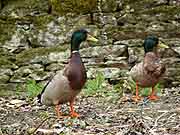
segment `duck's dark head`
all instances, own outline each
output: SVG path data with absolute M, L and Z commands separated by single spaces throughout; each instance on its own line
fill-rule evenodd
M 71 52 L 74 51 L 78 51 L 80 46 L 81 42 L 86 41 L 86 40 L 89 41 L 97 42 L 98 40 L 89 34 L 86 30 L 82 29 L 80 30 L 78 30 L 73 33 L 71 39 Z
M 153 52 L 156 51 L 157 48 L 170 48 L 168 46 L 161 42 L 158 38 L 159 37 L 153 36 L 147 36 L 149 37 L 145 37 L 147 38 L 145 39 L 143 44 L 145 52 L 145 53 L 149 52 Z

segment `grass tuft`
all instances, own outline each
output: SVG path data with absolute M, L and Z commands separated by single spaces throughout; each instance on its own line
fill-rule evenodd
M 90 80 L 88 80 L 85 86 L 85 91 L 84 89 L 85 95 L 93 95 L 98 92 L 102 90 L 103 89 L 103 85 L 102 85 L 104 82 L 105 81 L 105 77 L 104 77 L 103 73 L 99 72 L 97 72 L 96 77 L 94 79 Z
M 33 98 L 39 94 L 43 88 L 43 85 L 38 83 L 37 84 L 35 80 L 30 80 L 26 82 L 26 86 L 27 94 L 29 98 Z

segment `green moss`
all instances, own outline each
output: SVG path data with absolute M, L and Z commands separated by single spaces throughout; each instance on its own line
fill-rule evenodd
M 136 15 L 137 17 L 137 15 L 148 14 L 152 15 L 159 14 L 161 13 L 166 15 L 168 18 L 169 14 L 171 16 L 180 12 L 180 8 L 177 8 L 177 6 L 160 5 L 157 2 L 157 0 L 135 0 L 137 1 L 131 0 L 126 0 L 123 2 L 124 8 L 124 10 L 127 5 L 131 6 L 130 7 L 130 9 L 134 9 L 134 12 L 132 14 Z
M 14 26 L 13 22 L 11 22 L 4 20 L 0 19 L 0 41 L 2 44 L 6 42 L 4 41 L 10 40 L 12 35 L 14 34 L 15 30 L 15 24 Z
M 11 76 L 5 75 L 1 75 L 0 78 L 0 82 L 3 83 L 7 83 L 9 81 L 10 77 Z
M 14 92 L 13 91 L 1 90 L 0 88 L 0 97 L 11 96 L 15 95 L 14 94 Z
M 101 7 L 103 12 L 112 12 L 116 11 L 117 7 L 117 1 L 113 0 L 114 1 L 110 0 L 105 0 L 107 1 L 102 1 L 101 3 Z
M 155 7 L 151 9 L 147 9 L 144 11 L 143 12 L 147 14 L 151 14 L 152 15 L 161 13 L 166 14 L 166 16 L 170 15 L 174 15 L 180 12 L 180 8 L 177 8 L 177 6 L 169 6 L 163 5 L 165 6 L 161 6 Z
M 145 32 L 144 31 L 142 28 L 136 28 L 136 26 L 120 27 L 114 26 L 112 26 L 106 29 L 107 33 L 107 36 L 113 38 L 115 40 L 121 40 L 119 39 L 123 40 L 132 39 L 138 38 L 142 38 L 142 40 L 145 36 L 146 38 L 147 33 Z
M 124 2 L 124 6 L 129 5 L 131 6 L 129 7 L 136 9 L 134 10 L 143 9 L 146 7 L 151 7 L 155 5 L 157 1 L 155 0 L 124 0 L 123 4 Z
M 16 61 L 17 65 L 19 63 L 23 63 L 28 61 L 36 57 L 37 56 L 45 56 L 49 54 L 51 52 L 59 52 L 64 51 L 66 50 L 68 46 L 62 46 L 64 47 L 60 46 L 54 46 L 56 47 L 46 48 L 41 47 L 39 48 L 32 48 L 24 51 L 16 55 Z
M 10 96 L 11 94 L 11 96 L 15 94 L 16 84 L 0 84 L 0 97 L 3 96 Z
M 7 27 L 8 32 L 9 30 L 14 31 L 16 26 L 16 23 L 19 22 L 27 24 L 33 23 L 35 27 L 39 27 L 37 28 L 39 29 L 43 28 L 54 19 L 54 16 L 50 15 L 42 15 L 38 16 L 31 16 L 21 17 L 17 17 L 3 16 L 0 17 L 0 29 L 2 25 L 2 30 Z
M 62 1 L 58 0 L 50 0 L 50 2 L 52 6 L 52 10 L 54 13 L 65 14 L 70 12 L 73 13 L 85 13 L 94 12 L 96 8 L 97 4 L 97 0 L 66 0 Z
M 143 1 L 141 0 L 135 0 L 137 1 L 133 0 L 124 0 L 124 4 L 134 4 L 140 1 Z
M 5 66 L 6 67 L 12 65 L 12 62 L 10 61 L 5 57 L 1 57 L 0 60 L 0 67 L 4 67 Z
M 0 48 L 0 67 L 3 68 L 1 67 L 6 68 L 11 68 L 15 65 L 13 63 L 14 59 L 14 55 L 11 53 L 2 48 Z
M 51 22 L 54 18 L 52 15 L 44 15 L 40 16 L 35 16 L 29 17 L 29 20 L 32 20 L 34 25 L 36 25 L 34 26 L 38 28 L 38 30 L 41 29 L 43 29 L 47 27 L 47 24 Z
M 35 11 L 40 12 L 47 12 L 48 8 L 48 1 L 46 0 L 5 0 L 3 1 L 3 5 L 5 5 L 5 6 L 3 10 L 4 13 L 8 15 L 11 13 L 9 12 L 13 12 L 17 14 L 19 15 L 17 16 L 24 16 L 28 15 L 33 12 Z
M 0 11 L 2 9 L 3 5 L 2 1 L 0 1 Z

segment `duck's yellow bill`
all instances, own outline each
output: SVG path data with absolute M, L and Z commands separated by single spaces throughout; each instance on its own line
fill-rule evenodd
M 158 45 L 159 48 L 168 48 L 170 47 L 161 42 L 159 42 Z
M 87 40 L 89 41 L 98 42 L 98 39 L 97 39 L 89 34 L 87 34 Z

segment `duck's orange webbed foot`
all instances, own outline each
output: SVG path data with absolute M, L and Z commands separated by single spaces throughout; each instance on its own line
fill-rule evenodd
M 73 106 L 74 101 L 73 99 L 70 103 L 70 117 L 80 117 L 80 115 L 74 111 L 74 107 Z
M 139 96 L 138 83 L 138 81 L 136 81 L 136 96 L 132 96 L 132 100 L 136 102 L 140 101 L 140 100 L 143 98 Z
M 152 91 L 150 96 L 148 96 L 149 100 L 158 100 L 159 98 L 159 97 L 155 95 L 155 91 L 154 87 L 152 87 Z
M 79 114 L 75 112 L 71 112 L 70 117 L 76 118 L 81 116 Z
M 132 96 L 132 100 L 136 102 L 140 101 L 142 98 L 141 96 Z
M 148 96 L 148 99 L 151 100 L 158 100 L 159 98 L 159 97 L 155 95 L 152 95 Z
M 55 111 L 57 115 L 57 118 L 60 119 L 70 117 L 68 116 L 64 116 L 60 111 L 60 105 L 56 105 L 55 107 Z

